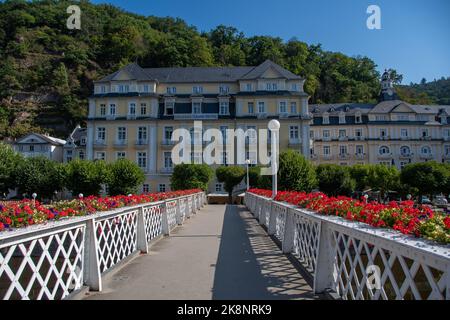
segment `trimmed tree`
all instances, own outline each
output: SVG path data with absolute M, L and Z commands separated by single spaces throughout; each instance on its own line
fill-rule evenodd
M 224 189 L 228 192 L 229 198 L 229 203 L 232 204 L 232 194 L 234 187 L 240 183 L 243 179 L 246 174 L 246 170 L 244 168 L 237 166 L 223 166 L 216 169 L 216 175 L 217 179 L 220 183 L 224 183 Z
M 351 178 L 348 167 L 346 167 L 333 164 L 323 164 L 318 166 L 316 170 L 318 183 L 320 191 L 321 191 L 331 196 L 346 195 L 350 195 L 354 189 L 355 185 L 355 181 Z
M 109 180 L 108 178 L 109 194 L 112 195 L 124 195 L 133 194 L 138 191 L 138 186 L 142 184 L 145 180 L 145 174 L 137 164 L 127 159 L 120 159 L 108 165 L 109 169 Z
M 17 171 L 16 169 L 22 160 L 23 162 L 23 157 L 18 153 L 17 153 L 8 145 L 0 142 L 0 191 L 2 195 L 7 195 L 10 189 L 15 189 L 15 182 L 16 178 L 15 175 Z
M 368 183 L 371 188 L 380 191 L 380 195 L 383 200 L 386 193 L 390 190 L 399 190 L 400 186 L 400 173 L 395 166 L 388 166 L 381 164 L 371 165 L 370 168 L 368 178 Z
M 367 187 L 369 186 L 369 176 L 371 168 L 371 165 L 355 165 L 351 167 L 350 168 L 350 172 L 351 178 L 355 181 L 356 185 L 356 190 L 362 191 Z
M 98 196 L 102 188 L 102 185 L 108 182 L 109 172 L 107 165 L 104 161 L 74 160 L 67 164 L 66 169 L 67 174 L 66 179 L 66 188 L 72 192 L 72 194 L 76 196 L 81 193 L 87 196 L 93 195 Z
M 55 191 L 61 191 L 64 187 L 66 176 L 65 166 L 63 164 L 57 163 L 44 157 L 35 157 L 31 158 L 27 158 L 18 165 L 16 169 L 16 185 L 19 190 L 19 195 L 24 193 L 30 196 L 34 193 L 37 193 L 39 199 L 51 199 L 53 196 Z
M 171 190 L 184 190 L 195 189 L 199 188 L 207 192 L 208 186 L 214 175 L 214 171 L 208 165 L 204 164 L 179 164 L 174 167 L 173 173 L 170 179 L 171 185 Z
M 316 174 L 313 165 L 309 161 L 304 158 L 304 156 L 293 150 L 286 150 L 280 154 L 278 176 L 278 188 L 281 190 L 310 192 L 316 186 Z

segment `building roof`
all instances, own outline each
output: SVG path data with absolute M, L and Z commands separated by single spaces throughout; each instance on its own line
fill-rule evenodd
M 303 79 L 298 76 L 269 60 L 267 60 L 259 66 L 215 67 L 181 67 L 159 68 L 142 68 L 135 63 L 130 64 L 96 82 L 120 81 L 122 76 L 127 75 L 130 80 L 145 81 L 156 81 L 164 83 L 184 83 L 217 82 L 235 82 L 239 80 L 246 80 L 255 79 L 262 76 L 267 70 L 271 69 L 280 74 L 281 77 L 291 80 L 298 80 Z
M 18 139 L 15 143 L 20 143 L 30 136 L 34 135 L 35 136 L 53 145 L 60 146 L 58 145 L 63 145 L 67 142 L 65 140 L 57 138 L 42 134 L 36 133 L 30 133 Z
M 309 105 L 309 109 L 312 114 L 321 114 L 327 111 L 331 115 L 336 115 L 340 113 L 340 112 L 344 112 L 348 115 L 354 114 L 358 112 L 365 114 L 369 113 L 371 109 L 375 106 L 374 104 L 354 103 L 338 103 L 336 104 L 315 104 Z

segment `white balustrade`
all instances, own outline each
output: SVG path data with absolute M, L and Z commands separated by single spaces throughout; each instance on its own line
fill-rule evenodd
M 166 221 L 170 232 L 178 224 L 182 224 L 185 218 L 201 206 L 194 206 L 193 200 L 200 204 L 201 199 L 206 199 L 204 192 L 174 199 L 126 207 L 82 217 L 75 217 L 0 233 L 0 299 L 7 300 L 52 300 L 68 298 L 74 293 L 87 286 L 94 291 L 102 291 L 102 274 L 111 270 L 116 265 L 137 252 L 148 253 L 148 245 L 165 235 L 164 225 Z M 189 209 L 189 199 L 192 203 Z
M 363 223 L 348 221 L 339 217 L 319 215 L 311 211 L 246 192 L 245 201 L 248 208 L 261 224 L 267 226 L 268 232 L 280 240 L 283 252 L 292 254 L 313 277 L 315 293 L 331 292 L 343 299 L 362 300 L 371 299 L 376 300 L 380 299 L 443 300 L 450 300 L 450 246 L 401 234 L 393 230 L 376 228 Z M 266 219 L 266 208 L 271 208 L 270 219 Z

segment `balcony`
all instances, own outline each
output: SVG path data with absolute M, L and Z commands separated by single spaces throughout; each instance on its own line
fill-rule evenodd
M 348 139 L 348 136 L 341 136 L 337 139 L 340 141 L 348 141 L 349 137 Z
M 347 153 L 340 153 L 338 156 L 340 160 L 348 160 L 350 159 L 350 155 Z
M 124 148 L 122 147 L 127 147 L 128 145 L 128 141 L 126 140 L 116 140 L 114 144 L 115 147 Z
M 413 153 L 400 153 L 399 158 L 400 159 L 411 159 L 413 157 Z
M 174 120 L 217 120 L 218 118 L 218 114 L 211 114 L 195 113 L 197 114 L 191 113 L 187 113 L 189 114 L 174 114 Z
M 115 114 L 113 115 L 106 115 L 106 120 L 115 120 L 116 116 Z
M 355 140 L 357 141 L 361 141 L 365 140 L 365 137 L 361 136 L 355 136 Z
M 289 139 L 289 146 L 297 146 L 301 145 L 301 140 L 299 139 Z
M 357 160 L 362 160 L 366 159 L 366 154 L 364 153 L 357 153 L 356 152 L 355 157 Z
M 140 148 L 148 146 L 148 139 L 137 139 L 135 142 L 135 146 Z
M 391 159 L 393 155 L 391 154 L 393 153 L 387 153 L 383 154 L 378 154 L 378 158 L 381 159 Z
M 162 146 L 166 147 L 170 147 L 175 145 L 175 141 L 174 141 L 167 139 L 163 139 L 161 143 Z
M 161 168 L 160 171 L 161 174 L 172 174 L 174 169 L 172 168 L 174 167 L 168 167 L 164 168 Z
M 290 114 L 286 112 L 282 112 L 284 113 L 280 113 L 279 116 L 280 119 L 287 118 L 289 118 Z
M 433 159 L 433 154 L 429 153 L 427 154 L 421 154 L 419 155 L 420 159 L 426 160 L 430 160 Z
M 329 154 L 326 154 L 325 156 L 325 153 L 322 157 L 323 160 L 328 161 L 332 160 L 334 159 L 333 155 Z
M 268 113 L 257 113 L 257 118 L 260 119 L 266 119 L 268 115 L 266 114 Z
M 98 148 L 102 148 L 106 147 L 106 140 L 95 140 L 94 142 L 94 146 Z
M 128 114 L 127 116 L 127 120 L 135 120 L 136 118 L 136 114 Z
M 333 139 L 330 137 L 323 137 L 322 141 L 323 140 L 325 142 L 329 142 Z

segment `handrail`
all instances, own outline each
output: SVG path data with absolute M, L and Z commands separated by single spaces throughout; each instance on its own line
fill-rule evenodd
M 393 230 L 376 228 L 360 222 L 349 221 L 340 217 L 319 215 L 313 211 L 300 208 L 296 206 L 247 192 L 245 196 L 245 203 L 250 211 L 267 229 L 269 234 L 273 235 L 280 240 L 283 252 L 294 255 L 314 279 L 314 293 L 331 292 L 343 299 L 415 299 L 450 300 L 450 246 L 419 238 L 402 234 Z
M 165 235 L 169 235 L 174 228 L 206 204 L 206 195 L 201 192 L 170 199 L 119 208 L 82 217 L 75 217 L 0 233 L 0 299 L 65 299 L 84 286 L 94 291 L 102 291 L 102 275 L 136 252 L 148 253 L 150 245 Z M 167 209 L 168 202 L 172 209 Z M 190 202 L 191 206 L 186 205 Z

